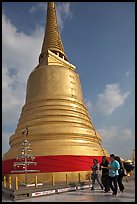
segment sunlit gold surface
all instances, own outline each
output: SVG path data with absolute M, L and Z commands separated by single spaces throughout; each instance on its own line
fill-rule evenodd
M 123 160 L 123 162 L 128 163 L 132 163 L 132 160 Z
M 26 125 L 28 125 L 29 131 L 27 138 L 30 143 L 35 156 L 58 155 L 76 155 L 99 156 L 104 155 L 109 156 L 106 150 L 102 151 L 100 144 L 101 142 L 101 138 L 98 133 L 96 133 L 85 105 L 83 101 L 82 90 L 79 76 L 74 65 L 70 64 L 63 56 L 59 56 L 54 51 L 58 48 L 60 52 L 65 53 L 59 36 L 56 31 L 57 36 L 53 35 L 52 30 L 52 24 L 56 24 L 56 18 L 51 19 L 54 9 L 53 5 L 50 1 L 48 4 L 48 16 L 46 29 L 49 29 L 45 35 L 42 49 L 42 56 L 46 49 L 47 53 L 36 68 L 31 73 L 28 79 L 27 85 L 26 100 L 25 104 L 22 109 L 20 117 L 15 133 L 11 136 L 9 141 L 10 147 L 9 151 L 4 156 L 4 160 L 15 158 L 18 153 L 18 149 L 23 139 L 22 133 Z M 64 175 L 64 173 L 55 173 L 55 178 L 59 181 L 59 175 Z M 88 172 L 83 172 L 86 178 Z M 57 40 L 59 47 L 55 45 Z M 69 172 L 71 176 L 74 174 Z M 52 44 L 52 49 L 49 48 Z
M 98 156 L 102 155 L 102 150 L 99 144 L 99 140 L 101 143 L 101 137 L 96 135 L 87 110 L 83 102 L 82 95 L 80 80 L 78 75 L 76 71 L 63 66 L 49 65 L 44 65 L 36 68 L 30 75 L 28 81 L 27 88 L 26 103 L 23 108 L 15 134 L 10 137 L 10 144 L 11 148 L 8 153 L 5 154 L 4 159 L 8 159 L 15 158 L 19 146 L 22 141 L 23 137 L 22 133 L 26 124 L 27 124 L 29 128 L 29 132 L 28 139 L 31 144 L 33 151 L 35 156 L 40 155 L 90 155 L 94 155 Z
M 36 175 L 38 179 L 38 183 L 45 182 L 47 184 L 51 184 L 52 186 L 52 175 L 54 174 L 55 185 L 61 181 L 66 182 L 66 173 L 67 175 L 67 179 L 68 183 L 74 182 L 78 182 L 79 178 L 79 175 L 78 175 L 80 172 L 80 181 L 83 181 L 91 179 L 88 177 L 92 174 L 91 173 L 90 171 L 77 171 L 75 172 L 59 172 L 53 173 L 55 172 L 51 173 L 35 173 L 27 174 L 27 183 L 30 184 L 35 183 L 35 177 Z M 11 176 L 10 174 L 12 181 L 13 184 L 15 181 L 15 177 L 18 177 L 20 183 L 24 182 L 25 178 L 25 175 L 23 174 L 12 174 Z M 9 175 L 8 176 L 7 174 L 6 179 L 8 182 Z

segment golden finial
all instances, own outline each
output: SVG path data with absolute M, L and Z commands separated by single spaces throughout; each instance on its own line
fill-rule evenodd
M 56 54 L 62 58 L 68 61 L 66 56 L 64 50 L 60 35 L 59 29 L 58 27 L 56 14 L 54 2 L 48 2 L 47 7 L 47 14 L 46 27 L 44 39 L 41 52 L 39 59 L 39 62 L 43 61 L 43 58 L 45 58 L 48 50 L 52 51 L 55 55 Z

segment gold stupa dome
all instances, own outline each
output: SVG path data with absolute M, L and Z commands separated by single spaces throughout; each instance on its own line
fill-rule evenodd
M 65 181 L 67 174 L 70 181 L 76 181 L 79 172 L 85 180 L 90 172 L 93 158 L 97 158 L 100 163 L 103 155 L 109 156 L 108 152 L 101 145 L 102 140 L 100 135 L 96 131 L 92 122 L 86 106 L 84 103 L 80 78 L 76 70 L 76 67 L 69 62 L 65 53 L 58 27 L 54 3 L 52 2 L 48 2 L 47 11 L 47 19 L 46 28 L 38 65 L 33 69 L 29 76 L 27 81 L 26 98 L 25 103 L 22 109 L 15 133 L 10 137 L 9 141 L 10 149 L 4 154 L 2 168 L 3 166 L 3 175 L 10 175 L 15 178 L 15 175 L 11 173 L 14 161 L 18 153 L 18 149 L 24 137 L 22 133 L 26 124 L 29 131 L 27 136 L 27 140 L 30 144 L 37 163 L 37 169 L 41 172 L 37 173 L 32 173 L 28 175 L 28 179 L 32 179 L 36 174 L 41 181 L 49 180 L 50 174 L 55 174 L 55 181 Z M 24 179 L 23 174 L 19 176 L 22 180 Z

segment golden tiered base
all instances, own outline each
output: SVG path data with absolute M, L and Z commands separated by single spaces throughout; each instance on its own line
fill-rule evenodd
M 83 177 L 86 178 L 89 173 L 93 158 L 99 158 L 99 161 L 103 155 L 109 156 L 107 152 L 100 146 L 101 138 L 95 130 L 89 116 L 87 109 L 84 104 L 82 94 L 81 86 L 79 77 L 75 70 L 66 66 L 60 65 L 47 65 L 45 66 L 39 66 L 34 69 L 30 75 L 28 81 L 27 88 L 26 103 L 23 108 L 15 134 L 10 137 L 10 145 L 11 147 L 8 152 L 4 155 L 3 162 L 3 168 L 5 165 L 5 170 L 3 170 L 3 174 L 10 174 L 10 171 L 13 170 L 13 164 L 12 159 L 15 159 L 24 136 L 23 137 L 22 133 L 26 125 L 29 127 L 29 133 L 27 139 L 31 145 L 33 153 L 36 157 L 38 163 L 37 167 L 40 171 L 40 177 L 45 176 L 41 179 L 46 179 L 47 175 L 55 172 L 55 181 L 64 181 L 66 173 L 69 172 L 68 177 L 73 180 L 77 179 L 78 172 L 82 171 Z M 63 164 L 61 160 L 59 161 L 60 167 L 53 167 L 55 157 L 52 162 L 47 160 L 47 157 L 53 157 L 60 156 L 62 160 L 69 156 L 68 164 L 72 159 L 74 163 L 68 165 L 68 170 L 66 164 L 61 168 Z M 75 159 L 78 155 L 81 160 L 81 157 L 89 157 L 87 168 L 85 165 L 87 161 L 83 158 L 83 163 L 78 163 L 77 159 Z M 45 164 L 49 166 L 50 170 L 41 166 Z M 33 174 L 28 176 L 31 180 Z M 21 178 L 24 176 L 20 174 Z

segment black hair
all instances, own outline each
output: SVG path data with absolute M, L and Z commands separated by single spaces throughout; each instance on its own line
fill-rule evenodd
M 102 156 L 102 163 L 106 164 L 105 163 L 107 164 L 108 162 L 107 156 Z M 103 161 L 104 157 L 106 159 L 105 162 Z
M 98 163 L 98 160 L 96 159 L 92 160 L 95 161 Z
M 104 158 L 108 159 L 107 158 L 106 156 L 102 156 L 102 162 Z
M 114 154 L 110 154 L 110 157 L 115 158 L 115 155 Z
M 117 160 L 120 164 L 121 166 L 122 164 L 122 162 L 119 156 L 115 156 L 115 160 Z

